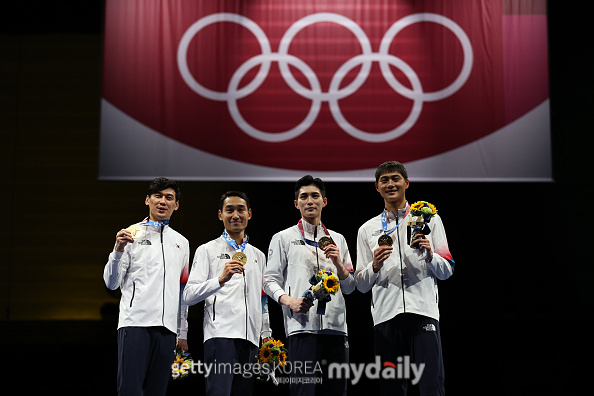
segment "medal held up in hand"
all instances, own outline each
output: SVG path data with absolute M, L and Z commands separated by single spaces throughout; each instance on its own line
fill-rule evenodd
M 392 246 L 393 242 L 393 240 L 391 236 L 384 234 L 382 234 L 378 239 L 378 245 L 381 246 Z
M 318 242 L 318 247 L 323 250 L 324 250 L 326 246 L 330 245 L 335 244 L 333 240 L 328 236 L 324 236 L 320 238 Z
M 134 239 L 138 239 L 139 238 L 143 235 L 143 231 L 142 227 L 138 224 L 134 224 L 127 228 L 127 232 L 128 231 L 132 234 L 132 238 Z
M 242 264 L 246 264 L 247 262 L 247 256 L 242 252 L 237 252 L 232 256 L 232 260 L 235 260 L 241 262 Z

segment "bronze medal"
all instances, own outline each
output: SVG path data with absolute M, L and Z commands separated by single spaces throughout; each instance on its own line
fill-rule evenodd
M 318 242 L 318 247 L 323 250 L 326 246 L 330 245 L 335 244 L 332 239 L 328 236 L 324 236 L 320 238 Z
M 242 252 L 236 252 L 232 257 L 233 260 L 241 262 L 242 264 L 246 264 L 247 262 L 247 256 Z
M 384 234 L 378 238 L 378 245 L 381 246 L 392 246 L 393 242 L 392 238 L 388 235 Z
M 132 238 L 134 239 L 138 239 L 139 238 L 143 235 L 143 231 L 142 226 L 138 225 L 139 224 L 134 224 L 127 228 L 127 232 L 128 231 L 132 234 Z

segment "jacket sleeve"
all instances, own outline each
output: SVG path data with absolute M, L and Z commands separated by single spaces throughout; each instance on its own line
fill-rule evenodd
M 262 320 L 261 333 L 260 335 L 261 339 L 268 338 L 272 337 L 272 330 L 270 324 L 269 312 L 268 307 L 268 296 L 262 288 L 261 304 L 262 308 Z M 262 267 L 262 284 L 264 281 L 264 274 L 266 270 L 266 257 L 262 253 L 262 259 L 264 264 Z
M 264 277 L 264 281 L 263 288 L 266 294 L 270 296 L 273 300 L 278 302 L 280 297 L 285 294 L 287 294 L 283 288 L 285 283 L 284 275 L 287 264 L 287 254 L 282 243 L 281 233 L 277 233 L 273 237 L 270 243 L 268 260 Z
M 447 279 L 452 275 L 453 275 L 455 263 L 450 252 L 443 223 L 438 214 L 432 220 L 430 224 L 431 230 L 430 236 L 431 236 L 430 240 L 432 245 L 433 255 L 431 262 L 427 264 L 428 267 L 437 279 L 443 280 Z
M 121 286 L 125 275 L 129 266 L 130 262 L 129 250 L 127 245 L 123 252 L 112 251 L 109 256 L 108 261 L 104 268 L 104 272 L 103 276 L 105 284 L 109 289 L 114 290 Z
M 185 250 L 183 267 L 180 278 L 180 303 L 179 314 L 178 337 L 180 339 L 187 339 L 188 327 L 188 305 L 184 301 L 183 297 L 183 293 L 189 277 L 189 247 L 190 246 L 186 245 Z
M 261 339 L 268 338 L 272 337 L 272 330 L 270 325 L 270 321 L 268 307 L 268 295 L 264 293 L 262 295 L 262 320 L 261 335 Z
M 378 277 L 378 273 L 373 273 L 373 252 L 369 245 L 367 235 L 364 227 L 361 227 L 358 232 L 357 241 L 357 261 L 355 275 L 356 286 L 359 291 L 365 293 L 370 290 Z
M 210 267 L 210 260 L 206 245 L 201 245 L 196 251 L 194 259 L 187 283 L 183 293 L 183 302 L 188 306 L 196 304 L 204 300 L 221 289 L 218 278 L 220 274 L 212 274 L 209 279 Z
M 340 287 L 343 294 L 350 294 L 355 290 L 356 286 L 355 278 L 353 273 L 350 273 L 348 277 L 340 281 Z M 342 236 L 341 240 L 342 244 L 342 255 L 341 259 L 344 265 L 347 269 L 352 267 L 353 265 L 346 240 Z

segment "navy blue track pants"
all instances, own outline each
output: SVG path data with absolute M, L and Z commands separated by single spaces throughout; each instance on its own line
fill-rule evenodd
M 163 327 L 125 327 L 118 330 L 118 362 L 117 387 L 119 396 L 165 396 L 168 383 L 171 376 L 175 352 L 176 335 Z
M 395 365 L 413 363 L 417 365 L 424 364 L 423 370 L 418 381 L 420 396 L 445 396 L 444 382 L 445 378 L 441 344 L 439 322 L 434 319 L 420 315 L 408 313 L 400 314 L 388 321 L 374 326 L 374 346 L 375 354 L 380 357 L 385 367 L 387 361 Z M 408 371 L 410 375 L 408 379 L 403 375 L 398 378 L 380 378 L 380 385 L 381 395 L 400 396 L 405 396 L 410 383 L 414 380 L 412 371 Z M 400 373 L 406 373 L 406 371 L 401 368 Z

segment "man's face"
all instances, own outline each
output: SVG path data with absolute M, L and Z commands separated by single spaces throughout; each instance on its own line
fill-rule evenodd
M 160 221 L 169 220 L 173 212 L 179 208 L 179 201 L 176 201 L 175 192 L 172 188 L 168 188 L 159 192 L 146 197 L 145 203 L 149 208 L 149 218 L 154 221 Z
M 310 185 L 308 186 L 302 186 L 299 191 L 297 199 L 295 202 L 295 206 L 300 212 L 302 217 L 311 223 L 315 223 L 315 219 L 321 218 L 322 208 L 326 206 L 327 202 L 327 198 L 323 198 L 319 188 L 314 185 Z
M 398 208 L 406 202 L 405 192 L 409 185 L 408 179 L 404 179 L 402 175 L 398 172 L 389 172 L 381 175 L 375 185 L 377 190 L 385 201 L 387 203 L 399 205 Z
M 247 209 L 247 204 L 243 198 L 235 196 L 231 196 L 226 198 L 223 203 L 223 208 L 219 212 L 219 219 L 223 222 L 225 230 L 229 233 L 239 233 L 243 231 L 247 228 L 248 222 L 252 215 L 251 209 Z

